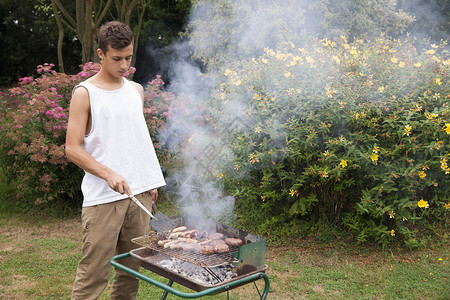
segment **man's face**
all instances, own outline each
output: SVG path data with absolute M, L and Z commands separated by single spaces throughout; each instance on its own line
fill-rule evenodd
M 131 44 L 125 48 L 119 49 L 115 49 L 108 45 L 106 53 L 99 49 L 98 52 L 99 57 L 102 59 L 102 68 L 105 68 L 112 76 L 116 77 L 122 77 L 128 71 L 131 64 L 133 53 L 133 44 Z

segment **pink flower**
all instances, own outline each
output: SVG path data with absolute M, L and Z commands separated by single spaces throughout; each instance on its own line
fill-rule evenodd
M 54 113 L 50 110 L 48 110 L 44 113 L 48 116 L 52 116 L 53 114 Z

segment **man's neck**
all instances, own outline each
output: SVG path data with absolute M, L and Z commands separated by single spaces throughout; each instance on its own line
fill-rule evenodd
M 92 77 L 91 76 L 90 82 L 99 88 L 103 89 L 104 90 L 116 90 L 122 87 L 123 85 L 123 77 L 116 77 L 112 76 L 108 73 L 102 69 L 97 73 L 97 74 Z

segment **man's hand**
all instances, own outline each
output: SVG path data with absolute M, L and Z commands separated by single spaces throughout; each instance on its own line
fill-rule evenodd
M 130 197 L 134 196 L 133 195 L 129 186 L 126 180 L 120 175 L 116 173 L 112 172 L 112 174 L 107 177 L 106 180 L 110 188 L 117 192 L 121 194 L 128 193 L 126 194 Z
M 158 196 L 158 190 L 156 189 L 154 189 L 150 191 L 149 192 L 152 197 L 153 204 L 154 203 L 156 203 Z

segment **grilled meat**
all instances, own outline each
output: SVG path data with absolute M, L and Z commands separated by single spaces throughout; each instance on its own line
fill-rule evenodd
M 225 238 L 225 243 L 230 246 L 240 247 L 243 243 L 244 242 L 240 239 L 236 238 L 227 238 L 226 240 Z

